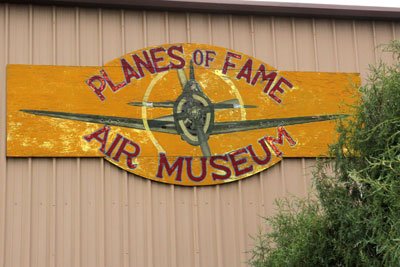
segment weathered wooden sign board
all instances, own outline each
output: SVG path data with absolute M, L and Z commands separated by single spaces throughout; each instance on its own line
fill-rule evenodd
M 277 163 L 284 157 L 313 157 L 323 154 L 334 137 L 334 120 L 347 115 L 346 110 L 338 110 L 339 102 L 351 103 L 353 94 L 348 84 L 360 82 L 359 75 L 351 73 L 324 73 L 279 71 L 257 59 L 229 49 L 201 44 L 170 44 L 145 49 L 127 54 L 101 67 L 7 65 L 7 156 L 12 157 L 104 157 L 112 163 L 128 171 L 156 181 L 181 185 L 208 185 L 224 183 L 248 177 Z

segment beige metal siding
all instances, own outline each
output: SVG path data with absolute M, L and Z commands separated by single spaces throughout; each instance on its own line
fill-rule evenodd
M 273 214 L 273 199 L 289 194 L 305 195 L 310 186 L 310 172 L 314 159 L 285 159 L 275 166 L 253 177 L 221 186 L 195 187 L 180 187 L 153 182 L 127 173 L 101 159 L 83 158 L 6 158 L 6 63 L 98 66 L 131 51 L 157 44 L 180 42 L 206 43 L 231 48 L 259 58 L 281 70 L 361 72 L 364 81 L 368 64 L 377 62 L 381 55 L 375 48 L 378 44 L 399 37 L 400 23 L 368 21 L 203 14 L 73 8 L 0 4 L 0 70 L 1 100 L 0 155 L 0 266 L 224 266 L 242 266 L 247 258 L 245 252 L 252 244 L 249 234 L 255 234 L 262 222 L 261 216 Z M 385 55 L 383 59 L 390 62 L 391 56 Z

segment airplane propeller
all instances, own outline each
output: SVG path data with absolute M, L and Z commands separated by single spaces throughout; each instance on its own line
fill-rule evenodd
M 255 108 L 258 106 L 250 105 L 241 105 L 238 99 L 232 99 L 216 103 L 212 103 L 203 92 L 199 84 L 195 78 L 195 74 L 192 60 L 190 61 L 189 78 L 188 79 L 184 70 L 178 68 L 177 73 L 178 79 L 182 89 L 182 93 L 175 102 L 171 101 L 157 102 L 130 102 L 129 105 L 136 106 L 140 106 L 160 108 L 174 108 L 174 114 L 157 118 L 155 120 L 175 122 L 182 139 L 192 145 L 200 147 L 204 156 L 212 156 L 208 142 L 209 136 L 209 130 L 211 130 L 214 123 L 214 111 L 218 111 L 237 108 Z
M 190 62 L 189 81 L 186 77 L 186 75 L 183 69 L 178 70 L 178 78 L 182 87 L 183 92 L 181 95 L 175 102 L 173 115 L 182 139 L 187 142 L 195 146 L 199 145 L 204 156 L 212 156 L 208 142 L 209 137 L 208 130 L 211 130 L 210 126 L 214 123 L 214 108 L 211 101 L 203 93 L 199 84 L 195 79 L 193 64 L 192 59 Z

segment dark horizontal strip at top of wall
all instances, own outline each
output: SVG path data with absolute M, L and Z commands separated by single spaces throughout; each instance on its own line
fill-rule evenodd
M 294 3 L 262 2 L 239 0 L 14 0 L 10 1 L 4 0 L 0 0 L 1 1 L 13 3 L 65 5 L 92 7 L 125 8 L 136 8 L 175 11 L 208 12 L 220 13 L 251 14 L 257 14 L 281 16 L 303 16 L 326 17 L 368 19 L 393 20 L 400 20 L 400 8 L 374 7 L 314 4 Z

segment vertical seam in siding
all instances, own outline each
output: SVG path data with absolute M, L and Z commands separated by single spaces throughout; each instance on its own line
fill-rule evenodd
M 5 266 L 6 260 L 6 230 L 7 225 L 6 221 L 7 199 L 7 169 L 6 149 L 5 139 L 6 135 L 6 125 L 2 125 L 2 133 L 1 148 L 3 152 L 0 157 L 1 175 L 0 179 L 4 182 L 4 187 L 1 194 L 2 201 L 2 205 L 1 210 L 2 214 L 1 223 L 4 225 L 1 229 L 1 240 L 0 241 L 2 246 L 1 250 L 0 255 L 2 266 Z M 8 63 L 8 57 L 9 27 L 9 12 L 8 3 L 4 3 L 4 31 L 5 35 L 4 40 L 4 51 L 5 65 L 9 64 Z M 7 105 L 3 104 L 1 110 L 2 121 L 6 124 L 6 106 Z M 4 102 L 6 98 L 6 90 L 2 90 L 2 98 Z M 6 81 L 3 82 L 6 84 Z
M 236 257 L 239 257 L 240 261 L 243 262 L 245 261 L 244 255 L 245 249 L 244 245 L 245 241 L 244 239 L 245 231 L 244 227 L 243 208 L 242 187 L 242 180 L 237 181 L 238 192 L 237 190 L 239 204 L 238 211 L 239 214 L 238 219 L 239 220 L 238 229 L 239 240 L 236 239 L 236 234 L 234 237 L 236 250 L 240 250 L 235 253 Z M 231 49 L 235 49 L 234 44 L 234 38 L 233 21 L 233 17 L 231 13 L 229 16 L 229 33 L 230 47 Z M 235 209 L 235 206 L 232 207 Z
M 316 23 L 315 18 L 312 18 L 312 31 L 313 39 L 314 57 L 315 71 L 319 72 L 319 66 L 318 49 L 317 34 L 316 27 Z M 309 191 L 311 188 L 308 188 L 307 183 L 308 177 L 307 179 L 306 163 L 306 159 L 303 157 L 301 161 L 302 165 L 303 184 L 304 188 L 304 192 L 308 195 Z
M 190 21 L 190 17 L 189 13 L 186 13 L 186 38 L 188 43 L 191 43 L 191 34 Z
M 123 266 L 129 266 L 129 262 L 130 254 L 129 255 L 130 247 L 130 229 L 129 224 L 130 226 L 129 220 L 130 216 L 129 215 L 129 190 L 128 181 L 129 177 L 127 171 L 123 171 L 123 188 L 122 219 L 122 228 L 120 232 L 122 243 L 123 253 L 122 251 L 123 258 L 122 260 Z M 125 12 L 123 8 L 120 11 L 121 35 L 121 48 L 124 55 L 126 54 L 126 47 L 125 24 Z M 126 230 L 126 234 L 124 234 L 124 230 Z
M 129 266 L 129 261 L 130 253 L 129 255 L 130 247 L 130 240 L 129 213 L 129 206 L 128 202 L 129 192 L 128 181 L 129 177 L 127 171 L 124 171 L 123 184 L 123 216 L 123 220 L 121 233 L 123 241 L 123 266 Z M 124 234 L 124 230 L 126 230 L 126 234 Z
M 303 156 L 301 159 L 302 172 L 303 180 L 303 186 L 305 194 L 309 193 L 308 192 L 307 183 L 306 168 L 305 159 Z
M 313 39 L 314 53 L 315 65 L 315 69 L 318 73 L 319 69 L 319 62 L 318 53 L 317 40 L 316 27 L 316 23 L 314 18 L 312 18 L 312 27 Z
M 295 71 L 298 71 L 299 67 L 298 66 L 298 56 L 297 47 L 298 49 L 296 30 L 296 22 L 294 16 L 291 21 L 292 37 L 293 43 L 293 49 L 294 53 L 293 56 L 295 68 Z M 302 173 L 303 185 L 307 184 L 306 183 L 304 170 L 305 168 L 305 159 L 303 156 L 301 159 L 302 171 Z M 304 185 L 304 187 L 305 193 L 306 191 L 306 187 Z M 314 22 L 312 18 L 312 23 Z M 313 37 L 314 41 L 316 40 Z M 314 35 L 314 30 L 313 33 Z
M 332 31 L 334 42 L 334 47 L 335 65 L 335 71 L 337 72 L 339 71 L 339 67 L 338 50 L 337 38 L 336 31 L 336 23 L 335 19 L 332 19 Z
M 277 68 L 277 63 L 276 46 L 276 42 L 275 25 L 275 20 L 274 16 L 271 16 L 271 30 L 272 36 L 273 52 L 273 60 L 274 68 Z
M 54 6 L 52 6 L 52 63 L 53 65 L 57 65 L 56 50 L 56 7 Z
M 359 64 L 358 49 L 357 33 L 356 31 L 355 20 L 353 20 L 352 23 L 353 38 L 354 56 L 355 61 L 356 65 L 356 71 L 359 72 L 360 70 Z
M 215 198 L 214 214 L 215 218 L 215 234 L 216 248 L 217 266 L 222 267 L 223 267 L 222 246 L 222 241 L 221 228 L 222 230 L 221 220 L 220 215 L 221 217 L 220 199 L 221 201 L 220 194 L 220 185 L 216 185 L 216 188 L 214 192 Z M 212 29 L 213 31 L 212 23 L 212 19 L 211 14 L 208 14 L 208 22 L 209 40 L 211 45 L 213 44 L 213 40 Z
M 28 60 L 29 64 L 33 65 L 33 8 L 31 4 L 29 5 L 28 20 L 28 28 L 29 26 L 28 33 L 29 50 L 28 53 Z
M 153 244 L 152 225 L 153 225 L 152 220 L 153 219 L 152 212 L 152 185 L 151 180 L 147 180 L 147 203 L 148 207 L 146 208 L 147 212 L 147 250 L 148 266 L 153 266 L 153 252 L 152 254 L 153 248 Z
M 32 205 L 33 200 L 32 185 L 33 173 L 32 162 L 32 158 L 28 158 L 28 185 L 29 195 L 27 196 L 29 203 L 28 214 L 29 220 L 25 220 L 25 225 L 29 232 L 27 233 L 27 237 L 29 240 L 22 245 L 27 246 L 28 246 L 27 251 L 28 251 L 27 260 L 27 264 L 30 265 L 32 261 L 32 241 L 33 243 L 32 234 L 32 225 L 33 221 L 32 214 L 33 203 Z
M 22 246 L 28 246 L 27 251 L 28 249 L 28 259 L 27 257 L 28 262 L 26 263 L 30 264 L 32 261 L 32 181 L 33 177 L 32 172 L 33 172 L 32 167 L 32 159 L 30 156 L 28 159 L 28 185 L 27 185 L 29 193 L 27 197 L 29 202 L 28 214 L 29 220 L 25 220 L 25 222 L 22 222 L 22 225 L 26 224 L 25 225 L 29 232 L 27 234 L 29 240 L 27 240 L 24 245 L 22 242 Z M 33 9 L 32 5 L 29 5 L 29 19 L 28 17 L 29 23 L 29 64 L 33 64 Z M 22 228 L 22 236 L 24 232 Z M 22 216 L 21 220 L 24 217 Z M 20 256 L 24 257 L 24 255 Z
M 124 9 L 122 9 L 120 10 L 120 14 L 121 32 L 121 46 L 122 52 L 125 56 L 126 52 L 126 46 L 125 41 L 126 43 L 125 30 L 125 13 Z
M 104 64 L 103 51 L 103 25 L 102 10 L 100 7 L 98 10 L 98 33 L 99 43 L 98 41 L 99 47 L 99 52 L 100 64 L 102 65 Z
M 176 234 L 175 209 L 175 186 L 171 184 L 170 187 L 170 219 L 170 228 L 171 256 L 171 266 L 173 267 L 177 265 L 177 260 L 176 262 L 177 257 L 176 252 Z
M 75 12 L 75 45 L 76 61 L 77 65 L 79 65 L 81 64 L 80 59 L 80 8 L 78 7 L 76 7 Z
M 372 26 L 373 36 L 374 52 L 375 60 L 375 64 L 379 63 L 378 62 L 377 47 L 376 29 L 375 25 L 375 21 L 372 21 Z
M 277 57 L 276 42 L 275 23 L 275 19 L 272 15 L 271 20 L 271 27 L 273 43 L 274 64 L 274 68 L 277 68 Z M 283 165 L 284 167 L 283 161 L 283 157 L 280 162 L 280 181 L 282 181 L 282 187 L 281 189 L 284 196 L 286 185 L 284 178 L 284 174 Z
M 143 29 L 142 27 L 143 38 L 144 46 L 147 47 L 147 42 L 148 44 L 147 39 L 147 12 L 145 11 L 143 11 L 142 22 L 143 24 L 142 25 Z
M 240 251 L 238 251 L 238 252 L 240 256 L 240 263 L 244 263 L 246 259 L 245 260 L 246 241 L 246 237 L 245 239 L 246 233 L 244 221 L 243 200 L 242 180 L 238 180 L 238 190 L 239 210 L 239 247 Z
M 76 158 L 77 172 L 77 184 L 75 190 L 79 191 L 75 193 L 77 198 L 74 202 L 75 203 L 74 207 L 76 209 L 74 214 L 78 216 L 74 218 L 75 228 L 75 235 L 74 251 L 74 256 L 75 264 L 81 266 L 81 252 L 82 236 L 81 232 L 82 226 L 81 219 L 82 221 L 81 196 L 81 192 L 82 194 L 81 187 L 82 180 L 81 173 L 81 162 L 80 157 Z M 79 14 L 79 7 L 75 7 L 75 60 L 77 65 L 80 65 L 80 54 L 79 45 L 80 41 L 79 36 L 79 29 L 80 25 Z
M 51 193 L 50 198 L 49 220 L 49 226 L 51 230 L 48 239 L 48 266 L 56 266 L 56 253 L 55 248 L 56 250 L 57 231 L 56 230 L 57 220 L 56 211 L 57 213 L 56 200 L 56 158 L 52 158 L 52 188 L 48 189 Z M 53 6 L 52 11 L 52 28 L 53 64 L 57 64 L 56 31 L 56 15 L 57 15 L 55 6 Z
M 100 192 L 102 209 L 98 209 L 103 213 L 98 216 L 102 218 L 101 219 L 102 229 L 99 229 L 99 251 L 100 255 L 98 255 L 98 266 L 104 266 L 106 262 L 105 244 L 106 228 L 105 219 L 106 221 L 106 216 L 105 193 L 105 167 L 103 158 L 99 158 L 101 171 L 100 180 L 100 186 L 101 184 Z M 103 25 L 102 10 L 100 7 L 98 10 L 98 29 L 99 49 L 98 54 L 99 52 L 99 59 L 102 66 L 104 64 L 103 47 Z
M 392 20 L 391 24 L 392 32 L 392 40 L 395 40 L 396 39 L 395 34 L 395 24 Z
M 169 15 L 167 11 L 164 14 L 164 20 L 165 28 L 165 32 L 166 40 L 169 45 L 170 42 L 170 38 L 169 23 Z
M 198 229 L 199 231 L 198 224 L 198 205 L 197 188 L 193 186 L 193 192 L 192 217 L 193 239 L 193 244 L 194 252 L 193 250 L 194 256 L 193 254 L 194 265 L 195 267 L 200 266 L 199 249 L 199 236 Z M 187 42 L 191 44 L 191 31 L 190 14 L 186 12 L 186 28 Z
M 149 266 L 153 266 L 153 241 L 152 228 L 153 224 L 152 221 L 153 216 L 152 215 L 152 181 L 148 179 L 146 183 L 147 185 L 147 209 L 146 207 L 147 215 L 147 261 L 148 259 L 147 265 Z M 143 11 L 143 24 L 144 46 L 146 47 L 148 46 L 147 33 L 148 29 L 147 28 L 147 15 L 146 11 Z
M 56 266 L 57 258 L 56 243 L 57 245 L 57 210 L 56 201 L 57 179 L 56 180 L 57 173 L 57 169 L 56 160 L 57 159 L 53 158 L 52 163 L 52 192 L 51 196 L 52 200 L 52 211 L 53 217 L 50 223 L 54 225 L 51 228 L 53 232 L 53 238 L 50 240 L 53 243 L 50 245 L 49 266 Z
M 221 199 L 220 194 L 220 185 L 216 185 L 216 194 L 215 192 L 216 198 L 215 212 L 216 226 L 216 233 L 217 253 L 218 267 L 223 267 L 223 264 L 222 241 L 223 243 L 221 230 L 222 229 L 221 220 L 221 212 L 220 203 Z
M 196 267 L 200 266 L 199 238 L 199 232 L 198 234 L 199 229 L 198 224 L 198 203 L 197 188 L 195 185 L 193 188 L 193 205 L 192 209 L 193 217 L 193 231 L 194 251 L 194 266 Z
M 212 31 L 212 20 L 210 12 L 208 15 L 208 39 L 210 46 L 213 42 Z
M 5 29 L 6 37 L 4 41 L 5 41 L 5 56 L 6 62 L 8 65 L 9 61 L 9 25 L 10 21 L 9 8 L 9 4 L 7 3 L 5 3 Z
M 105 224 L 105 218 L 106 220 L 105 211 L 105 192 L 104 188 L 105 178 L 105 169 L 104 162 L 101 157 L 100 160 L 100 173 L 101 171 L 100 178 L 100 187 L 101 205 L 103 206 L 98 209 L 102 212 L 98 215 L 101 219 L 100 224 L 98 230 L 98 248 L 97 252 L 99 253 L 97 256 L 97 266 L 105 266 L 106 258 L 105 248 L 105 244 L 104 242 L 106 229 Z
M 291 23 L 292 39 L 293 53 L 294 51 L 293 56 L 295 68 L 295 71 L 298 71 L 298 63 L 297 48 L 296 35 L 296 31 L 295 18 L 293 17 L 292 16 Z
M 285 169 L 285 166 L 283 157 L 280 162 L 280 174 L 281 178 L 280 176 L 282 183 L 282 195 L 284 196 L 286 194 L 287 190 L 286 191 L 287 186 L 286 183 L 285 174 L 284 167 Z
M 80 254 L 81 250 L 81 242 L 82 238 L 81 231 L 81 207 L 80 209 L 81 201 L 81 169 L 80 158 L 77 158 L 76 161 L 77 168 L 76 171 L 76 180 L 75 178 L 76 183 L 73 189 L 78 191 L 74 193 L 74 194 L 77 199 L 73 199 L 73 203 L 75 203 L 73 206 L 75 210 L 74 211 L 74 231 L 75 231 L 74 235 L 73 252 L 75 265 L 73 266 L 80 266 L 80 262 L 81 256 Z
M 253 57 L 256 57 L 255 46 L 255 39 L 254 22 L 254 17 L 252 15 L 249 17 L 250 21 L 250 28 L 251 38 L 252 54 Z
M 176 242 L 176 230 L 175 209 L 175 186 L 172 184 L 169 185 L 170 193 L 169 215 L 169 227 L 170 249 L 170 266 L 173 267 L 177 265 Z M 170 43 L 169 19 L 169 13 L 165 11 L 165 27 L 166 33 L 167 43 Z
M 258 192 L 258 216 L 257 214 L 258 220 L 258 222 L 261 226 L 262 222 L 262 215 L 263 217 L 265 213 L 264 206 L 265 208 L 264 199 L 264 182 L 263 177 L 261 173 L 258 174 L 258 178 L 259 185 Z M 254 20 L 254 16 L 250 16 L 251 35 L 252 47 L 252 56 L 256 58 L 256 51 L 255 46 L 256 48 L 255 37 Z
M 233 24 L 232 18 L 232 14 L 229 14 L 229 44 L 231 49 L 234 49 L 233 38 L 234 40 Z

